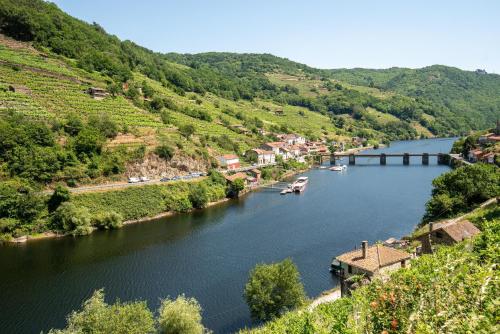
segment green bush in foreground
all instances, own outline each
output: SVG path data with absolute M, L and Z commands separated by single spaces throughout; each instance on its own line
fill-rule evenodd
M 145 301 L 123 302 L 117 301 L 113 304 L 108 304 L 104 301 L 105 293 L 102 289 L 94 292 L 92 296 L 83 303 L 81 310 L 73 312 L 68 316 L 66 328 L 61 330 L 52 329 L 49 333 L 54 334 L 73 334 L 77 333 L 110 334 L 146 334 L 150 333 L 169 334 L 201 334 L 210 332 L 201 324 L 201 307 L 195 298 L 188 298 L 183 295 L 174 300 L 168 299 L 163 300 L 156 319 Z
M 175 300 L 167 299 L 163 300 L 159 312 L 159 316 L 158 320 L 159 324 L 159 332 L 163 334 L 200 334 L 208 332 L 201 323 L 202 319 L 201 314 L 201 307 L 195 298 L 186 298 L 183 294 Z
M 91 298 L 85 301 L 80 311 L 75 311 L 69 315 L 67 322 L 67 328 L 62 330 L 51 330 L 50 333 L 55 334 L 94 333 L 109 333 L 146 334 L 155 332 L 155 324 L 152 312 L 148 308 L 145 302 L 141 301 L 126 303 L 117 302 L 109 306 L 104 300 L 104 293 L 102 289 L 94 292 Z
M 304 288 L 300 280 L 300 275 L 296 266 L 289 258 L 281 262 L 270 264 L 259 264 L 251 271 L 249 279 L 245 287 L 244 294 L 253 319 L 263 321 L 272 319 L 278 317 L 286 312 L 294 309 L 302 305 L 306 298 Z

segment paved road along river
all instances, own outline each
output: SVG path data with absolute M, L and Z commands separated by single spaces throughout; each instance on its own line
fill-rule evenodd
M 430 195 L 432 179 L 448 170 L 448 166 L 438 166 L 434 158 L 429 166 L 422 166 L 419 158 L 412 158 L 410 166 L 403 166 L 400 158 L 388 159 L 387 166 L 378 166 L 378 159 L 360 159 L 344 173 L 315 170 L 306 173 L 310 180 L 307 190 L 303 194 L 280 196 L 276 191 L 264 190 L 252 193 L 237 201 L 231 201 L 203 211 L 179 215 L 146 223 L 127 226 L 118 231 L 98 232 L 86 237 L 43 240 L 23 245 L 0 245 L 0 331 L 7 333 L 38 333 L 42 330 L 64 326 L 66 314 L 75 309 L 96 289 L 105 288 L 108 301 L 121 300 L 146 299 L 150 308 L 157 309 L 161 297 L 174 296 L 183 293 L 197 298 L 204 309 L 204 323 L 217 333 L 226 333 L 251 324 L 249 313 L 242 296 L 242 291 L 249 271 L 256 263 L 276 261 L 291 257 L 299 267 L 308 294 L 312 297 L 335 286 L 337 282 L 328 272 L 329 263 L 335 254 L 350 250 L 362 240 L 373 242 L 391 237 L 400 237 L 412 231 L 424 212 L 424 206 Z M 449 152 L 453 139 L 435 139 L 418 141 L 396 142 L 381 151 L 392 152 Z

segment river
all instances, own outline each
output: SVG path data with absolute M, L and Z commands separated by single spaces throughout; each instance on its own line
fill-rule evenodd
M 328 271 L 332 256 L 352 249 L 364 239 L 371 243 L 391 237 L 401 237 L 412 231 L 424 213 L 425 203 L 429 198 L 433 179 L 450 167 L 437 165 L 436 158 L 430 158 L 430 166 L 422 166 L 420 159 L 412 157 L 409 166 L 402 166 L 402 158 L 387 158 L 387 166 L 379 166 L 378 159 L 360 158 L 343 173 L 315 169 L 305 173 L 309 178 L 309 184 L 304 194 L 280 196 L 276 191 L 264 190 L 251 193 L 242 198 L 200 211 L 128 226 L 116 231 L 101 231 L 85 237 L 42 240 L 22 245 L 0 245 L 0 331 L 6 333 L 35 333 L 55 327 L 64 327 L 66 315 L 76 308 L 97 289 L 104 288 L 109 303 L 120 297 L 122 301 L 146 299 L 150 308 L 158 309 L 160 298 L 184 293 L 197 299 L 203 307 L 204 324 L 216 333 L 227 333 L 252 324 L 242 294 L 249 270 L 257 263 L 279 261 L 289 257 L 298 265 L 308 295 L 313 297 L 338 284 Z M 429 140 L 396 142 L 376 152 L 449 152 L 454 139 L 433 139 Z

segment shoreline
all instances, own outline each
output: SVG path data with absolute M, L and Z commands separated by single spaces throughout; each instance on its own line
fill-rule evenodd
M 226 197 L 217 201 L 208 203 L 205 208 L 199 209 L 192 209 L 186 212 L 165 211 L 151 217 L 145 217 L 123 221 L 123 226 L 148 222 L 154 220 L 173 216 L 179 214 L 183 214 L 208 208 L 228 202 L 233 199 Z M 0 245 L 3 244 L 21 245 L 40 240 L 73 236 L 68 233 L 62 234 L 52 231 L 47 231 L 38 234 L 26 235 L 8 240 L 0 241 Z M 296 171 L 289 171 L 281 176 L 280 180 L 274 180 L 260 184 L 256 186 L 245 189 L 239 194 L 238 199 L 267 185 L 274 184 L 282 180 L 307 171 L 313 167 L 311 165 L 310 167 Z M 95 232 L 98 228 L 94 228 L 91 233 Z

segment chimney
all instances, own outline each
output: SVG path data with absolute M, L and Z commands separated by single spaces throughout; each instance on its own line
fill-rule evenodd
M 430 222 L 429 225 L 429 232 L 432 232 L 433 230 L 433 222 Z
M 361 244 L 362 250 L 362 258 L 366 259 L 367 257 L 367 251 L 368 245 L 368 241 L 362 241 L 362 246 Z

